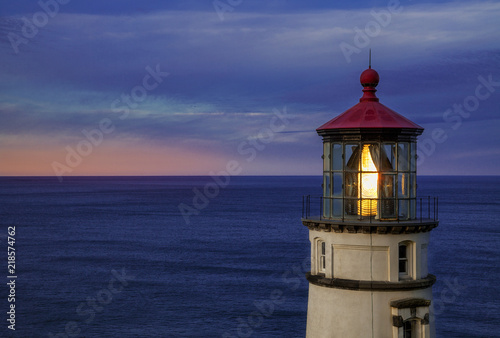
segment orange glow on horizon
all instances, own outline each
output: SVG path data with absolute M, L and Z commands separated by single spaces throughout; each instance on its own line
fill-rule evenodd
M 14 149 L 0 148 L 0 176 L 57 176 L 52 163 L 57 162 L 72 171 L 66 172 L 62 176 L 110 176 L 175 175 L 208 175 L 211 170 L 218 171 L 225 166 L 226 161 L 220 154 L 196 152 L 173 147 L 142 145 L 132 146 L 124 146 L 109 142 L 96 147 L 88 156 L 81 156 L 81 163 L 72 167 L 66 161 L 67 151 L 61 146 L 52 145 L 36 147 L 21 147 Z

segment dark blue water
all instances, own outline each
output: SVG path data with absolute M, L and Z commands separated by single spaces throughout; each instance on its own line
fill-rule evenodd
M 15 226 L 16 272 L 16 337 L 186 337 L 301 337 L 305 336 L 308 284 L 304 277 L 310 253 L 307 228 L 300 223 L 302 195 L 320 195 L 321 177 L 233 177 L 225 188 L 207 190 L 212 198 L 195 200 L 203 209 L 191 209 L 188 225 L 178 209 L 180 202 L 193 207 L 194 187 L 201 190 L 213 180 L 208 177 L 102 177 L 66 178 L 62 184 L 53 178 L 0 178 L 0 251 L 5 253 L 5 266 L 0 278 L 7 282 L 7 226 Z M 419 195 L 440 196 L 440 226 L 432 232 L 429 268 L 438 278 L 434 291 L 437 334 L 441 337 L 498 337 L 500 330 L 500 225 L 500 177 L 419 177 Z M 0 336 L 9 336 L 7 317 L 9 287 L 4 284 L 0 304 Z

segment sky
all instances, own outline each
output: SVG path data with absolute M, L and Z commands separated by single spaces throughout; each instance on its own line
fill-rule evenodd
M 242 175 L 321 175 L 322 140 L 314 130 L 357 103 L 362 94 L 358 76 L 368 65 L 368 50 L 372 49 L 372 67 L 381 75 L 377 95 L 382 103 L 425 128 L 419 139 L 419 175 L 498 175 L 500 166 L 500 2 L 493 1 L 439 1 L 393 0 L 388 1 L 210 0 L 133 1 L 19 0 L 0 3 L 0 176 L 54 176 L 60 178 L 72 175 L 218 175 L 230 171 Z

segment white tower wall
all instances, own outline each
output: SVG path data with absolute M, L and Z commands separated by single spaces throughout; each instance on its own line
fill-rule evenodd
M 388 234 L 373 234 L 345 233 L 341 235 L 332 232 L 316 231 L 312 230 L 309 235 L 311 244 L 311 274 L 315 275 L 321 272 L 319 266 L 319 258 L 320 252 L 319 243 L 325 242 L 325 256 L 326 264 L 324 273 L 327 278 L 337 278 L 359 280 L 371 280 L 395 282 L 399 281 L 398 266 L 398 251 L 399 243 L 406 242 L 410 244 L 410 258 L 411 275 L 413 279 L 425 278 L 428 274 L 427 263 L 427 249 L 430 237 L 430 232 L 392 235 Z
M 427 263 L 427 249 L 430 238 L 431 225 L 420 227 L 413 222 L 410 227 L 395 227 L 392 234 L 389 230 L 378 234 L 375 228 L 368 229 L 361 226 L 351 228 L 351 233 L 341 230 L 330 224 L 320 225 L 306 222 L 310 230 L 309 234 L 311 245 L 311 271 L 307 277 L 310 283 L 309 288 L 307 327 L 306 336 L 311 338 L 324 337 L 358 337 L 403 338 L 403 322 L 411 320 L 415 323 L 413 334 L 420 338 L 435 337 L 434 321 L 430 307 L 432 296 L 432 285 L 436 278 L 428 274 Z M 399 269 L 399 244 L 407 245 L 407 266 L 408 274 L 401 275 Z
M 404 291 L 396 292 L 362 291 L 347 290 L 323 287 L 309 284 L 309 298 L 306 337 L 315 338 L 344 338 L 369 337 L 378 338 L 403 337 L 401 329 L 393 325 L 393 316 L 401 313 L 404 320 L 412 317 L 410 309 L 395 309 L 390 306 L 391 301 L 412 297 L 417 298 L 432 299 L 432 291 L 430 287 L 425 289 L 415 290 L 411 292 Z M 430 317 L 427 324 L 420 323 L 419 337 L 426 338 L 435 336 L 434 329 L 434 319 Z M 415 307 L 415 317 L 422 321 L 430 310 L 425 307 Z

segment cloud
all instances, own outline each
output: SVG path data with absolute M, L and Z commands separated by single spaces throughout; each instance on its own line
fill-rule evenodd
M 367 65 L 368 48 L 372 47 L 374 68 L 382 75 L 378 95 L 383 103 L 424 126 L 442 123 L 443 111 L 474 93 L 479 75 L 489 76 L 500 82 L 500 42 L 497 38 L 499 26 L 500 2 L 402 3 L 402 12 L 391 15 L 391 22 L 347 63 L 339 45 L 343 42 L 354 44 L 355 27 L 362 29 L 374 19 L 368 2 L 361 8 L 345 2 L 319 2 L 313 6 L 302 1 L 244 2 L 220 21 L 210 2 L 161 2 L 153 1 L 138 9 L 135 3 L 123 2 L 123 10 L 118 10 L 115 3 L 67 6 L 15 54 L 5 36 L 10 32 L 20 33 L 20 17 L 40 9 L 26 5 L 25 11 L 5 10 L 13 15 L 0 21 L 0 43 L 3 55 L 0 65 L 0 136 L 26 135 L 51 136 L 62 146 L 78 140 L 82 129 L 95 127 L 104 116 L 116 122 L 116 132 L 109 136 L 115 141 L 157 145 L 180 144 L 188 151 L 195 149 L 233 154 L 238 143 L 267 125 L 273 110 L 286 106 L 296 117 L 289 130 L 311 130 L 355 104 L 361 95 L 358 75 Z M 142 83 L 146 66 L 157 66 L 171 74 L 123 121 L 111 107 L 112 102 Z M 300 151 L 294 155 L 309 159 L 316 141 L 298 132 L 293 139 L 278 138 L 276 152 L 269 150 L 269 154 L 278 158 L 289 151 L 286 145 L 295 142 Z M 499 121 L 495 98 L 484 102 L 469 121 Z M 374 11 L 386 11 L 387 1 L 379 1 Z M 262 155 L 270 164 L 273 158 Z

